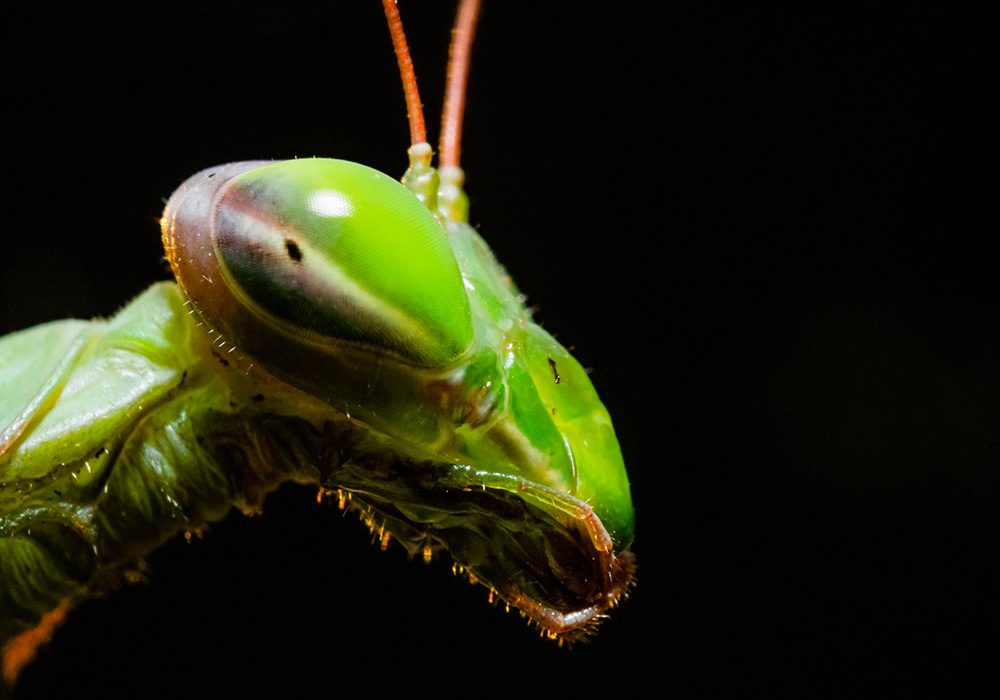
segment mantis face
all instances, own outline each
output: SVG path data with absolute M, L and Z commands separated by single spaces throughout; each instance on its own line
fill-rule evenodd
M 187 180 L 170 199 L 162 219 L 164 242 L 175 276 L 196 310 L 221 343 L 236 348 L 233 371 L 260 371 L 337 409 L 377 436 L 379 458 L 375 468 L 358 458 L 350 468 L 325 475 L 325 487 L 346 489 L 379 514 L 376 520 L 413 551 L 447 548 L 458 563 L 557 636 L 573 639 L 625 592 L 632 573 L 630 546 L 634 524 L 628 481 L 611 421 L 581 365 L 550 334 L 533 322 L 514 283 L 476 232 L 446 209 L 432 210 L 435 188 L 424 202 L 402 184 L 366 166 L 327 158 L 267 163 L 236 163 L 204 171 Z M 422 168 L 418 157 L 409 175 Z

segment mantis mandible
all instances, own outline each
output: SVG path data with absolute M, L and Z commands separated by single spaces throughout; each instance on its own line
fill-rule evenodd
M 161 224 L 165 249 L 178 282 L 155 285 L 108 321 L 59 321 L 0 339 L 0 637 L 5 650 L 4 674 L 9 683 L 74 603 L 105 591 L 134 570 L 148 553 L 168 538 L 199 531 L 236 507 L 257 512 L 267 494 L 286 480 L 319 485 L 322 497 L 358 511 L 383 544 L 392 539 L 425 560 L 446 552 L 474 579 L 536 622 L 549 637 L 571 641 L 588 632 L 627 591 L 632 578 L 632 511 L 627 477 L 609 417 L 579 363 L 530 317 L 519 291 L 468 221 L 458 150 L 464 83 L 477 2 L 463 2 L 458 13 L 439 169 L 431 167 L 415 83 L 394 3 L 385 3 L 403 76 L 411 125 L 410 167 L 401 184 L 363 165 L 326 159 L 235 163 L 202 171 L 180 186 L 168 202 Z

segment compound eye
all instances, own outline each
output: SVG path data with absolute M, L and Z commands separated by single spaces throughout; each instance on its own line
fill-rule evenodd
M 235 176 L 218 199 L 214 220 L 213 242 L 223 275 L 237 297 L 268 322 L 313 342 L 361 345 L 394 355 L 417 366 L 436 367 L 449 363 L 468 347 L 473 334 L 470 308 L 458 264 L 441 226 L 427 208 L 399 182 L 373 169 L 352 162 L 328 159 L 280 161 Z

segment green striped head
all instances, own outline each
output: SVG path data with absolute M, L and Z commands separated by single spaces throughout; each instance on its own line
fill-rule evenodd
M 433 542 L 553 633 L 570 637 L 597 620 L 627 589 L 632 573 L 630 546 L 635 528 L 629 484 L 611 421 L 583 368 L 550 334 L 533 322 L 516 287 L 477 232 L 446 210 L 434 213 L 434 196 L 422 200 L 401 183 L 368 167 L 339 160 L 314 159 L 266 163 L 236 163 L 207 170 L 189 179 L 170 199 L 162 222 L 165 247 L 178 282 L 211 333 L 213 348 L 236 348 L 215 358 L 242 373 L 252 365 L 375 430 L 379 456 L 356 461 L 378 466 L 371 475 L 356 466 L 324 478 L 324 486 L 358 492 L 413 552 Z M 411 180 L 436 186 L 437 173 L 428 167 Z

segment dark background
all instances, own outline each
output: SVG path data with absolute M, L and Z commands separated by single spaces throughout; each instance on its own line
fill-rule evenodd
M 232 517 L 189 546 L 175 541 L 151 556 L 151 581 L 79 608 L 22 680 L 21 699 L 98 690 L 106 697 L 294 697 L 308 693 L 498 692 L 601 697 L 633 693 L 650 679 L 669 694 L 774 689 L 813 695 L 822 690 L 942 689 L 997 676 L 996 551 L 1000 401 L 997 261 L 982 241 L 996 230 L 979 213 L 996 194 L 986 186 L 985 99 L 995 92 L 982 17 L 918 4 L 896 11 L 760 6 L 711 10 L 698 3 L 666 5 L 659 20 L 628 4 L 519 3 L 487 0 L 474 53 L 464 158 L 474 221 L 539 311 L 537 315 L 585 364 L 613 416 L 629 469 L 637 515 L 638 587 L 591 643 L 567 651 L 537 638 L 521 619 L 485 605 L 485 590 L 452 578 L 447 565 L 408 564 L 400 549 L 379 553 L 358 521 L 314 504 L 313 492 L 288 488 L 272 497 L 262 518 Z M 0 241 L 0 333 L 67 316 L 109 315 L 153 281 L 168 278 L 156 223 L 163 201 L 185 177 L 205 167 L 234 160 L 322 155 L 356 160 L 396 175 L 404 169 L 408 134 L 401 91 L 382 11 L 375 2 L 291 2 L 279 9 L 218 2 L 174 3 L 159 13 L 79 8 L 7 16 L 7 27 L 30 48 L 4 47 L 7 174 Z M 401 6 L 435 141 L 453 5 L 412 1 Z

